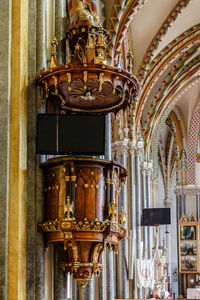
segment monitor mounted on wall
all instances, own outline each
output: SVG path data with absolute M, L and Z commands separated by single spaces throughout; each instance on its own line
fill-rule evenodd
M 143 211 L 141 225 L 144 226 L 154 226 L 171 224 L 170 209 L 171 208 L 144 208 Z
M 38 154 L 56 154 L 89 155 L 105 155 L 105 116 L 102 114 L 95 114 L 91 115 L 87 114 L 68 114 L 64 115 L 60 114 L 38 114 L 37 119 L 37 148 L 36 150 Z

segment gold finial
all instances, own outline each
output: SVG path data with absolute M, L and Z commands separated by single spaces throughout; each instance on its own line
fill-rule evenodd
M 110 217 L 110 220 L 113 221 L 114 221 L 116 216 L 117 216 L 118 209 L 118 205 L 114 203 L 114 200 L 112 200 L 112 201 L 109 205 L 108 213 Z
M 127 55 L 128 63 L 128 64 L 127 68 L 130 73 L 133 73 L 133 54 L 131 50 L 130 50 Z
M 120 222 L 122 225 L 126 224 L 126 213 L 123 208 L 124 207 L 121 207 L 120 216 Z
M 67 199 L 64 207 L 65 219 L 69 221 L 69 220 L 73 220 L 74 218 L 70 216 L 73 215 L 73 205 L 74 207 L 73 201 L 71 204 L 70 202 L 70 198 L 71 197 L 67 196 Z
M 51 59 L 50 68 L 53 68 L 58 66 L 57 60 L 56 55 L 57 57 L 57 53 L 56 48 L 58 44 L 56 37 L 54 37 L 51 42 L 51 47 L 52 45 L 51 52 Z

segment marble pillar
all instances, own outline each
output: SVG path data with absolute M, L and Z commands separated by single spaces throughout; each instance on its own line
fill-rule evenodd
M 37 11 L 37 0 L 29 1 L 29 15 L 28 38 L 28 68 L 29 72 L 28 83 L 28 97 L 27 110 L 28 114 L 27 133 L 28 137 L 27 154 L 27 221 L 27 248 L 26 277 L 26 281 L 27 299 L 31 300 L 35 299 L 36 271 L 36 234 L 37 230 L 36 219 L 36 203 L 35 199 L 36 195 L 36 166 L 35 157 L 36 123 L 37 101 L 37 97 L 36 88 L 34 82 L 36 76 L 37 56 L 36 50 L 37 38 L 37 25 L 36 21 Z
M 66 33 L 66 0 L 56 0 L 55 3 L 55 35 L 57 39 L 58 43 L 57 50 L 57 60 L 59 64 L 65 64 L 65 42 L 64 38 Z
M 8 211 L 9 215 L 8 220 L 8 233 L 7 237 L 8 241 L 7 248 L 8 253 L 7 260 L 7 299 L 26 299 L 26 238 L 27 234 L 26 230 L 27 178 L 27 108 L 28 64 L 28 2 L 24 0 L 12 0 L 11 32 L 10 65 L 10 74 L 11 78 L 10 87 L 10 96 L 9 100 L 10 108 L 9 114 L 10 118 L 9 129 L 9 161 L 7 160 L 9 167 L 9 176 Z
M 151 202 L 151 175 L 153 171 L 153 164 L 151 161 L 147 163 L 146 174 L 146 202 L 147 208 L 151 208 L 152 207 Z M 148 254 L 148 258 L 152 259 L 152 249 L 153 245 L 152 238 L 152 229 L 149 225 L 147 228 L 147 234 Z
M 46 13 L 46 1 L 41 0 L 37 0 L 36 5 L 37 8 L 36 13 L 36 30 L 37 34 L 36 39 L 36 76 L 40 73 L 43 68 L 46 68 Z M 44 258 L 44 252 L 45 248 L 43 234 L 38 230 L 36 230 L 35 237 L 35 274 L 35 299 L 40 300 L 44 299 L 45 291 L 44 285 L 45 279 L 45 271 L 44 267 L 45 263 Z M 39 223 L 43 222 L 44 218 L 44 178 L 42 170 L 39 166 L 40 162 L 40 157 L 36 155 L 35 176 L 35 226 L 36 229 Z M 36 104 L 35 119 L 38 112 L 44 112 L 44 107 L 41 102 L 39 90 L 36 95 Z M 36 136 L 36 128 L 34 128 L 34 133 Z
M 106 300 L 114 300 L 115 296 L 114 285 L 114 275 L 113 268 L 114 264 L 113 259 L 113 252 L 109 252 L 107 248 L 106 251 L 106 287 L 103 288 L 106 288 Z
M 62 256 L 61 250 L 58 246 L 54 245 L 54 299 L 59 300 L 65 300 L 67 297 L 67 278 L 64 273 L 60 267 L 60 263 L 63 261 Z
M 120 298 L 129 298 L 129 290 L 128 269 L 128 240 L 127 238 L 120 240 L 119 248 L 119 252 L 118 257 L 119 255 L 118 264 L 118 269 L 117 273 L 119 274 L 118 291 L 117 295 L 119 299 Z M 117 156 L 119 157 L 119 161 L 126 169 L 127 167 L 127 158 L 128 144 L 128 140 L 126 140 L 122 141 L 116 142 L 115 148 L 117 153 Z M 127 194 L 127 183 L 125 183 L 121 188 L 121 190 L 119 198 L 119 216 L 122 207 L 127 214 L 128 203 Z M 127 220 L 128 218 L 126 220 L 126 225 L 128 224 Z M 128 227 L 127 229 L 127 237 L 128 235 Z
M 143 154 L 143 149 L 144 145 L 142 141 L 138 141 L 136 146 L 135 149 L 135 193 L 136 205 L 135 209 L 136 213 L 136 257 L 137 259 L 141 259 L 142 258 L 141 239 L 141 186 L 140 167 L 140 159 L 142 152 Z M 142 290 L 143 289 L 139 288 L 137 290 L 137 296 L 138 298 L 142 298 Z
M 57 60 L 59 65 L 61 65 L 65 64 L 65 42 L 64 38 L 66 33 L 66 0 L 56 0 L 54 4 L 55 6 L 55 28 L 52 29 L 52 34 L 55 30 L 55 36 L 58 42 L 57 51 Z M 66 285 L 62 285 L 63 279 L 63 273 L 59 270 L 58 272 L 57 269 L 59 268 L 59 264 L 58 266 L 55 260 L 54 269 L 54 275 L 56 272 L 56 276 L 54 276 L 54 298 L 59 300 L 64 300 L 66 296 L 67 292 Z
M 79 290 L 79 286 L 76 280 L 72 279 L 72 300 L 79 300 L 80 298 L 79 293 L 80 295 Z
M 142 191 L 141 195 L 142 197 L 142 208 L 147 208 L 147 204 L 146 189 L 146 175 L 147 163 L 145 162 L 141 162 L 141 175 L 142 183 L 141 181 Z M 147 258 L 147 256 L 148 248 L 147 250 L 148 245 L 147 230 L 147 226 L 143 226 L 143 254 L 142 252 L 143 257 Z
M 128 175 L 129 184 L 128 182 L 129 188 L 129 206 L 130 210 L 129 217 L 130 224 L 129 222 L 130 234 L 130 241 L 129 262 L 129 279 L 131 279 L 130 283 L 129 281 L 130 287 L 130 297 L 135 297 L 135 260 L 136 256 L 135 249 L 135 230 L 136 226 L 135 207 L 135 158 L 134 151 L 136 143 L 136 141 L 134 140 L 130 140 L 132 141 L 129 141 L 129 176 Z
M 105 272 L 106 264 L 106 254 L 104 250 L 101 257 L 101 264 L 103 264 L 103 266 L 104 266 L 102 271 L 98 279 L 98 287 L 99 293 L 98 297 L 99 295 L 99 300 L 104 300 L 106 299 L 105 295 L 106 295 L 105 291 L 106 285 L 106 270 Z
M 105 266 L 103 271 L 99 280 L 101 281 L 99 287 L 99 288 L 107 290 L 104 294 L 102 289 L 100 292 L 100 300 L 107 299 L 111 299 L 110 300 L 114 299 L 115 295 L 114 284 L 115 277 L 114 279 L 114 261 L 113 252 L 109 252 L 108 249 L 105 249 L 105 255 L 103 252 Z M 112 159 L 112 147 L 111 126 L 111 113 L 108 113 L 106 117 L 106 142 L 105 155 L 105 159 L 110 160 Z
M 91 281 L 89 281 L 88 285 L 84 288 L 83 293 L 84 295 L 83 300 L 96 300 L 95 293 L 95 278 L 93 274 Z
M 8 225 L 8 198 L 9 176 L 9 164 L 8 166 L 9 158 L 9 125 L 10 119 L 9 114 L 10 106 L 9 108 L 10 88 L 11 81 L 10 78 L 10 56 L 11 34 L 11 13 L 12 15 L 11 6 L 12 0 L 4 0 L 1 2 L 0 21 L 0 42 L 1 46 L 0 57 L 0 70 L 1 68 L 0 77 L 0 114 L 1 118 L 0 127 L 0 167 L 1 171 L 0 192 L 0 238 L 0 247 L 1 251 L 0 260 L 0 299 L 4 300 L 7 299 L 7 241 L 8 231 L 7 233 Z

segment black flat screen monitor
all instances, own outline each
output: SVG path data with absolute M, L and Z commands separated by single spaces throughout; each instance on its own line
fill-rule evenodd
M 36 150 L 38 154 L 64 154 L 97 155 L 105 155 L 105 116 L 100 114 L 92 115 L 85 115 L 78 114 L 72 115 L 38 114 L 37 119 L 37 145 Z
M 171 224 L 170 212 L 170 208 L 146 208 L 148 209 L 143 209 L 142 222 L 142 226 L 151 226 L 164 225 Z

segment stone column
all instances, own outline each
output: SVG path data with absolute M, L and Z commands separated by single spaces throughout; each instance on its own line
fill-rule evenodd
M 78 284 L 76 280 L 72 279 L 72 300 L 79 300 L 80 298 L 79 288 Z
M 107 248 L 106 251 L 106 287 L 103 288 L 106 288 L 106 300 L 114 300 L 115 296 L 114 283 L 114 273 L 113 271 L 114 267 L 113 256 L 113 252 L 109 252 Z
M 109 252 L 107 248 L 105 255 L 103 252 L 102 257 L 104 254 L 104 259 L 103 259 L 106 266 L 103 270 L 99 280 L 100 281 L 99 288 L 101 291 L 99 299 L 101 300 L 106 299 L 114 299 L 115 295 L 114 282 L 114 263 L 113 252 Z M 111 115 L 109 112 L 106 117 L 106 144 L 105 159 L 110 160 L 112 159 L 112 146 L 111 125 Z M 103 292 L 103 289 L 106 289 L 106 293 Z
M 66 0 L 56 0 L 55 3 L 55 35 L 57 39 L 58 43 L 57 52 L 57 59 L 59 64 L 65 64 L 65 41 L 64 39 L 66 31 Z
M 140 166 L 141 168 L 142 186 L 142 208 L 147 208 L 147 204 L 146 187 L 146 175 L 147 163 L 145 162 L 141 162 Z M 146 259 L 147 253 L 148 242 L 147 233 L 147 226 L 144 226 L 143 229 L 143 251 L 142 255 L 146 256 L 145 257 Z
M 88 284 L 83 291 L 83 300 L 96 300 L 95 293 L 95 279 L 93 274 L 92 278 L 91 282 L 90 280 Z
M 46 1 L 41 0 L 37 0 L 36 7 L 37 7 L 36 28 L 37 35 L 36 46 L 36 76 L 40 73 L 43 68 L 46 68 L 47 59 L 46 54 Z M 36 233 L 35 249 L 36 253 L 35 270 L 35 298 L 39 300 L 44 299 L 45 287 L 44 252 L 45 247 L 43 234 L 37 230 Z M 44 218 L 44 176 L 42 171 L 39 166 L 40 162 L 40 157 L 36 155 L 35 178 L 35 225 L 37 229 L 39 223 L 43 222 Z M 41 98 L 38 90 L 37 97 L 36 114 L 39 113 L 44 112 L 44 107 L 41 103 Z M 36 128 L 34 128 L 35 134 L 36 136 Z
M 135 149 L 136 141 L 134 140 L 130 140 L 132 141 L 129 141 L 129 176 L 128 175 L 129 183 L 129 199 L 130 199 L 129 203 L 129 207 L 130 211 L 129 215 L 130 225 L 129 223 L 130 233 L 130 239 L 129 260 L 129 279 L 132 279 L 129 282 L 131 286 L 130 290 L 131 290 L 132 294 L 130 294 L 130 297 L 135 297 L 135 260 L 136 256 L 135 249 L 135 230 L 136 226 L 135 205 L 136 207 L 135 198 Z
M 117 294 L 118 298 L 129 298 L 129 291 L 128 270 L 128 239 L 127 238 L 121 240 L 119 245 L 118 264 L 118 268 L 117 272 L 119 275 L 119 280 L 117 283 L 118 287 L 117 288 Z M 119 161 L 126 169 L 127 167 L 127 160 L 128 144 L 128 140 L 123 140 L 125 141 L 119 141 L 115 143 L 115 148 L 117 155 L 119 157 Z M 122 207 L 127 214 L 128 203 L 127 194 L 127 183 L 121 187 L 121 190 L 119 200 L 119 214 Z M 127 229 L 127 237 L 128 235 L 128 227 Z M 126 219 L 126 224 L 128 224 L 127 221 Z
M 3 205 L 8 198 L 8 222 L 6 227 L 8 244 L 7 245 L 7 271 L 7 299 L 26 299 L 26 255 L 27 233 L 27 180 L 27 120 L 28 78 L 28 2 L 24 0 L 19 1 L 13 0 L 8 2 L 8 7 L 5 1 L 1 2 L 1 10 L 5 13 L 4 17 L 6 17 L 6 10 L 9 9 L 10 19 L 7 20 L 3 18 L 2 22 L 10 22 L 9 26 L 11 30 L 10 43 L 4 53 L 8 50 L 10 54 L 7 69 L 4 76 L 8 76 L 8 68 L 10 73 L 10 77 L 9 96 L 2 101 L 1 105 L 6 105 L 0 113 L 6 113 L 9 103 L 9 119 L 6 120 L 6 116 L 1 115 L 3 122 L 1 126 L 5 126 L 4 131 L 9 127 L 9 132 L 5 133 L 4 142 L 8 136 L 7 145 L 3 145 L 3 149 L 9 148 L 9 155 L 5 161 L 9 170 L 9 186 L 8 193 L 4 199 Z M 9 33 L 5 32 L 0 39 L 9 38 Z M 6 178 L 2 177 L 2 181 L 6 179 L 5 186 L 7 189 L 8 179 L 6 172 L 5 174 Z M 6 96 L 6 85 L 4 90 L 0 92 Z M 7 212 L 5 209 L 3 219 L 6 217 Z M 5 70 L 4 64 L 1 73 Z M 3 78 L 1 84 L 5 82 Z M 8 122 L 6 127 L 5 120 Z M 8 33 L 8 37 L 4 36 Z M 6 171 L 3 164 L 4 169 L 2 171 Z M 3 191 L 5 194 L 5 187 Z
M 64 273 L 61 269 L 60 266 L 60 262 L 62 262 L 62 255 L 61 250 L 58 246 L 54 245 L 54 299 L 59 300 L 65 300 L 67 296 L 67 294 L 66 283 L 67 279 Z
M 135 209 L 136 213 L 136 257 L 137 259 L 141 259 L 142 258 L 141 247 L 141 189 L 140 170 L 140 158 L 143 152 L 144 145 L 143 141 L 138 141 L 136 146 L 135 149 L 135 193 L 136 205 Z M 140 298 L 142 298 L 142 289 L 140 288 L 139 287 L 137 291 L 138 293 L 137 297 Z
M 146 204 L 147 204 L 147 208 L 151 208 L 151 175 L 153 171 L 153 164 L 151 161 L 147 163 L 146 174 L 146 195 L 147 199 Z M 152 240 L 152 229 L 149 225 L 147 228 L 148 252 L 148 258 L 152 258 L 152 249 L 153 245 Z
M 9 105 L 10 97 L 10 86 L 11 82 L 10 77 L 10 56 L 11 34 L 11 19 L 12 15 L 11 6 L 12 0 L 5 0 L 1 2 L 0 21 L 0 39 L 1 43 L 0 60 L 0 70 L 1 68 L 0 77 L 0 114 L 1 118 L 0 129 L 0 167 L 1 171 L 0 192 L 0 238 L 0 247 L 1 251 L 0 258 L 0 299 L 5 300 L 7 299 L 7 240 L 8 234 L 7 230 L 8 226 L 8 201 L 9 179 L 9 164 L 8 166 L 9 158 L 9 129 L 10 115 L 9 113 L 10 109 Z
M 98 281 L 99 289 L 98 287 L 99 293 L 99 300 L 104 300 L 106 299 L 105 295 L 106 295 L 105 291 L 106 287 L 106 274 L 105 270 L 106 266 L 106 254 L 104 250 L 101 257 L 101 264 L 103 264 L 103 266 L 104 266 L 99 278 Z
M 66 0 L 56 0 L 55 3 L 55 38 L 56 36 L 58 42 L 57 51 L 57 58 L 58 64 L 60 64 L 61 65 L 65 63 L 65 42 L 64 38 L 66 30 Z M 58 251 L 56 251 L 56 255 L 54 257 L 54 275 L 55 273 L 54 280 L 54 298 L 60 300 L 62 300 L 66 299 L 67 295 L 67 289 L 66 284 L 65 284 L 67 279 L 64 274 L 60 268 L 59 263 L 61 260 L 61 258 Z

